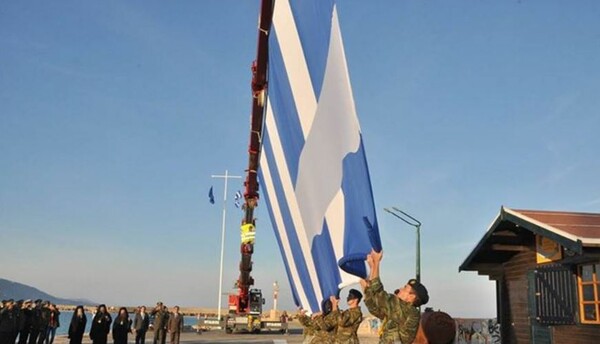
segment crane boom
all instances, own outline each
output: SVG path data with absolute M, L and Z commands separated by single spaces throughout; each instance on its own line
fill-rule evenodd
M 252 256 L 254 249 L 254 240 L 255 226 L 254 209 L 258 204 L 259 194 L 258 173 L 259 167 L 267 92 L 268 66 L 268 39 L 272 21 L 273 11 L 273 0 L 262 0 L 261 5 L 258 29 L 257 58 L 252 64 L 252 80 L 251 84 L 252 94 L 252 102 L 251 123 L 248 153 L 248 167 L 246 173 L 244 199 L 244 215 L 241 226 L 241 233 L 242 241 L 240 249 L 241 254 L 240 273 L 237 283 L 238 293 L 235 300 L 230 300 L 230 307 L 233 301 L 236 305 L 236 314 L 243 314 L 250 313 L 250 287 L 255 283 L 250 274 L 252 269 Z

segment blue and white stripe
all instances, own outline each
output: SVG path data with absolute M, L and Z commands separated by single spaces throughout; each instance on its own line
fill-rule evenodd
M 313 312 L 318 311 L 321 300 L 337 293 L 340 287 L 357 282 L 357 277 L 366 274 L 364 258 L 373 245 L 380 245 L 372 193 L 362 139 L 353 99 L 335 5 L 335 1 L 313 0 L 276 0 L 269 42 L 269 86 L 260 175 L 271 219 L 286 267 L 296 304 Z M 367 219 L 374 229 L 370 237 L 363 218 Z

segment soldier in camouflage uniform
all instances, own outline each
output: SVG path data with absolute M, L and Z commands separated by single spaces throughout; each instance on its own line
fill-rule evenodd
M 379 277 L 379 270 L 380 262 L 383 256 L 383 252 L 379 252 L 372 251 L 367 258 L 371 271 L 368 281 L 363 280 L 361 283 L 365 292 L 365 304 L 371 313 L 379 317 L 383 316 L 386 320 L 386 324 L 380 337 L 380 344 L 388 344 L 400 342 L 404 344 L 411 344 L 414 340 L 419 326 L 420 314 L 418 307 L 428 302 L 429 298 L 426 288 L 416 280 L 412 279 L 403 287 L 400 290 L 397 296 L 386 293 Z
M 357 290 L 351 289 L 348 294 L 347 301 L 349 306 L 349 310 L 339 311 L 338 306 L 339 300 L 333 296 L 331 297 L 332 307 L 333 308 L 332 313 L 336 322 L 337 327 L 334 342 L 336 344 L 358 344 L 359 342 L 357 334 L 357 331 L 362 321 L 362 313 L 359 304 L 362 298 L 362 294 Z
M 395 322 L 390 322 L 383 312 L 380 310 L 373 308 L 373 309 L 370 313 L 381 320 L 381 322 L 378 329 L 378 334 L 380 337 L 383 335 L 384 331 L 386 331 L 390 333 L 397 331 L 398 331 L 398 324 Z M 394 292 L 394 296 L 397 297 L 399 293 L 400 289 L 396 289 Z
M 300 323 L 303 327 L 303 344 L 309 344 L 312 340 L 314 336 L 315 332 L 315 330 L 314 326 L 310 317 L 306 315 L 306 310 L 300 309 L 299 313 L 297 317 Z
M 310 343 L 313 344 L 333 344 L 334 342 L 335 334 L 337 326 L 336 317 L 332 310 L 332 304 L 331 300 L 327 299 L 322 302 L 322 312 L 314 313 L 311 319 L 315 329 L 315 334 L 313 338 Z

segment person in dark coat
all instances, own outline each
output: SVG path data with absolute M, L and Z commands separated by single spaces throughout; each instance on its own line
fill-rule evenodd
M 10 340 L 11 344 L 15 344 L 19 333 L 20 332 L 21 314 L 21 309 L 23 306 L 23 300 L 18 300 L 14 305 L 12 310 L 15 320 L 15 327 L 13 332 L 12 333 L 12 337 Z
M 134 328 L 136 334 L 135 339 L 135 344 L 145 344 L 145 336 L 147 331 L 149 327 L 149 316 L 146 312 L 146 306 L 141 306 L 138 311 L 135 315 L 134 324 L 133 328 Z
M 184 325 L 183 314 L 179 313 L 179 306 L 175 306 L 172 313 L 170 314 L 168 322 L 167 330 L 170 335 L 170 339 L 169 344 L 179 344 L 180 335 L 183 330 Z
M 20 311 L 21 314 L 19 322 L 19 337 L 18 344 L 27 344 L 32 324 L 32 308 L 31 310 L 32 301 L 28 299 L 24 301 Z
M 5 305 L 0 311 L 0 344 L 14 344 L 14 335 L 18 329 L 18 324 L 13 300 L 8 300 Z
M 128 339 L 128 335 L 131 331 L 131 320 L 129 319 L 129 315 L 127 310 L 125 307 L 121 307 L 118 315 L 113 323 L 112 333 L 114 344 L 127 344 Z
M 112 318 L 107 311 L 106 306 L 103 304 L 98 306 L 97 311 L 92 321 L 92 324 L 90 332 L 90 338 L 94 344 L 107 344 L 107 338 L 110 328 L 112 322 Z
M 36 299 L 34 305 L 31 315 L 31 324 L 29 338 L 29 344 L 37 344 L 38 338 L 40 335 L 40 324 L 42 320 L 42 299 Z
M 70 323 L 68 332 L 69 344 L 81 344 L 87 321 L 87 318 L 83 306 L 80 305 L 76 307 L 74 312 Z
M 40 309 L 40 316 L 38 324 L 38 331 L 39 335 L 37 344 L 45 344 L 48 337 L 48 332 L 49 324 L 51 316 L 50 302 L 45 300 Z

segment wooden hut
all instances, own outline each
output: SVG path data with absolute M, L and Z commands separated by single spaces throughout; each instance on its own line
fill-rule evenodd
M 475 271 L 496 282 L 497 317 L 501 327 L 502 343 L 554 343 L 559 344 L 600 343 L 600 214 L 552 211 L 519 210 L 503 207 L 483 237 L 461 265 L 458 271 Z

